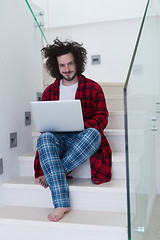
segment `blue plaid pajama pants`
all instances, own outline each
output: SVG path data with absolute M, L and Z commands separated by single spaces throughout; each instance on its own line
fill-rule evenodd
M 79 132 L 55 133 L 50 132 L 46 132 L 40 135 L 37 142 L 37 148 L 39 153 L 39 157 L 40 163 L 51 192 L 54 208 L 62 207 L 70 207 L 69 190 L 68 183 L 66 178 L 66 174 L 73 170 L 82 164 L 86 161 L 99 149 L 101 142 L 101 136 L 99 132 L 94 128 L 89 128 Z

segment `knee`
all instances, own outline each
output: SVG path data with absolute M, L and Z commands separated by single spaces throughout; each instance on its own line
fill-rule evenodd
M 52 137 L 52 133 L 48 132 L 46 132 L 42 133 L 38 138 L 38 141 L 45 139 L 53 138 Z
M 88 132 L 92 137 L 96 143 L 100 144 L 101 142 L 101 134 L 100 133 L 97 129 L 93 128 L 89 128 L 85 130 L 89 131 Z
M 54 137 L 52 133 L 50 132 L 44 132 L 46 133 L 42 133 L 38 138 L 37 142 L 37 146 L 41 145 L 42 142 L 45 142 L 52 141 Z

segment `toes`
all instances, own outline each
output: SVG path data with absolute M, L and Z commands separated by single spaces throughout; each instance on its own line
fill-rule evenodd
M 43 181 L 40 177 L 35 180 L 43 187 L 46 188 L 48 187 L 48 183 L 45 181 Z
M 60 220 L 62 217 L 63 219 L 64 214 L 70 211 L 72 209 L 68 208 L 57 208 L 55 209 L 54 210 L 54 211 L 48 215 L 48 220 L 56 222 Z
M 48 218 L 48 220 L 51 221 L 53 221 L 53 219 L 49 213 Z
M 57 216 L 52 216 L 50 213 L 48 216 L 48 220 L 50 221 L 54 221 L 55 222 L 60 220 L 61 219 Z
M 40 185 L 44 187 L 45 188 L 49 187 L 48 186 L 45 182 L 41 181 L 40 180 Z
M 43 187 L 46 188 L 48 187 L 48 184 L 47 183 L 43 183 Z

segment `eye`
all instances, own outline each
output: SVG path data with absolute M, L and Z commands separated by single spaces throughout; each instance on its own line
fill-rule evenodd
M 69 66 L 73 65 L 73 62 L 69 62 L 68 64 Z

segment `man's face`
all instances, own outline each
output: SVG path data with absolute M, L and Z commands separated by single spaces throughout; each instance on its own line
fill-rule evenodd
M 67 53 L 67 54 L 59 56 L 58 58 L 57 56 L 57 60 L 59 68 L 60 74 L 64 77 L 62 78 L 68 81 L 72 81 L 75 77 L 77 73 L 76 72 L 76 67 L 73 55 L 72 53 Z

